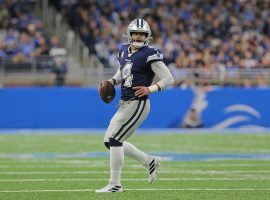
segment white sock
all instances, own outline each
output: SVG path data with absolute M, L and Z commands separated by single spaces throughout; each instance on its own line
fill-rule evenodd
M 121 185 L 121 180 L 120 182 L 121 176 L 121 170 L 123 166 L 124 162 L 124 155 L 123 146 L 116 147 L 112 147 L 111 145 L 110 150 L 110 168 L 111 170 L 110 175 L 110 179 L 109 183 L 115 185 Z
M 142 165 L 147 166 L 150 159 L 150 155 L 147 154 L 143 152 L 136 147 L 132 144 L 125 141 L 124 143 L 123 141 L 123 145 L 124 153 L 125 155 L 140 162 Z

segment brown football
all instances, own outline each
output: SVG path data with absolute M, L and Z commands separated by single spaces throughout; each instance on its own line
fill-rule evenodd
M 99 95 L 102 100 L 106 103 L 108 104 L 108 103 L 112 102 L 115 96 L 115 87 L 108 81 L 103 81 L 99 84 L 98 89 Z

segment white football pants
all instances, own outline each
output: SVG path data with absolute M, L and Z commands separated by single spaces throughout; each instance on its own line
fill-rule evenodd
M 145 100 L 120 101 L 120 105 L 118 110 L 113 117 L 110 122 L 109 126 L 107 130 L 104 138 L 104 142 L 109 142 L 109 138 L 111 137 L 120 142 L 122 142 L 129 138 L 141 124 L 146 118 L 148 116 L 150 109 L 150 104 L 149 99 Z

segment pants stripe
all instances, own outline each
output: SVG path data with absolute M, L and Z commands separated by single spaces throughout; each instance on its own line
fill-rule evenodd
M 126 130 L 119 138 L 119 139 L 116 140 L 120 141 L 123 136 L 133 127 L 140 118 L 144 110 L 146 104 L 146 100 L 144 100 L 143 106 L 137 118 Z
M 134 113 L 128 121 L 124 124 L 123 124 L 116 134 L 113 138 L 116 139 L 116 138 L 120 133 L 132 120 L 136 115 L 138 111 L 141 104 L 141 101 L 139 101 L 138 105 Z

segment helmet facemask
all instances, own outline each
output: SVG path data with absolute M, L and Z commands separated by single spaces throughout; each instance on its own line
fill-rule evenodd
M 137 48 L 141 48 L 142 46 L 150 44 L 149 43 L 150 38 L 151 40 L 151 32 L 150 28 L 148 24 L 145 20 L 141 19 L 134 19 L 129 25 L 127 29 L 127 34 L 128 42 L 133 45 L 133 46 Z M 132 34 L 133 33 L 144 33 L 145 35 L 145 39 L 142 41 L 133 41 Z
M 130 38 L 130 42 L 133 46 L 137 48 L 141 48 L 143 46 L 148 44 L 148 41 L 147 43 L 146 39 L 148 35 L 146 33 L 142 33 L 144 36 L 145 36 L 143 40 L 135 40 L 134 37 L 131 36 L 137 32 L 131 32 L 130 35 L 131 35 Z M 141 35 L 141 32 L 139 32 L 140 33 Z

